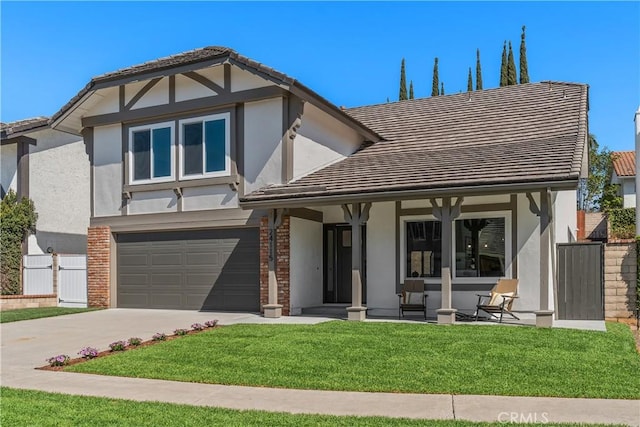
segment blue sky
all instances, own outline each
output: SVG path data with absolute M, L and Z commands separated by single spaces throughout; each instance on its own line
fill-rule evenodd
M 403 57 L 407 60 L 407 78 L 414 81 L 416 97 L 430 96 L 434 56 L 439 58 L 439 74 L 448 94 L 466 90 L 468 67 L 475 65 L 475 49 L 480 48 L 484 89 L 497 87 L 503 40 L 512 40 L 517 66 L 521 26 L 527 26 L 527 56 L 531 81 L 553 80 L 586 83 L 590 85 L 590 130 L 601 144 L 615 150 L 634 149 L 633 115 L 640 104 L 640 2 L 447 2 L 386 2 L 322 3 L 304 2 L 260 3 L 186 2 L 2 2 L 0 6 L 1 20 L 1 120 L 5 122 L 41 115 L 52 115 L 96 75 L 157 58 L 208 45 L 228 46 L 242 54 L 294 77 L 339 106 L 355 106 L 397 100 L 400 62 Z

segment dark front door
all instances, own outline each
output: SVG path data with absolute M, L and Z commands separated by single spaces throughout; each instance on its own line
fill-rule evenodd
M 352 281 L 351 277 L 352 255 L 352 233 L 351 226 L 347 225 L 335 225 L 331 224 L 324 227 L 324 250 L 325 254 L 324 261 L 324 303 L 350 303 L 352 298 Z M 362 228 L 362 259 L 361 263 L 362 269 L 363 297 L 363 303 L 366 301 L 366 229 L 364 225 Z

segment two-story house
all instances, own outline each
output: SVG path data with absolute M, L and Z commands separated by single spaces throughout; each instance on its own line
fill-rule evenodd
M 367 314 L 396 314 L 398 284 L 410 277 L 422 277 L 429 295 L 429 306 L 442 322 L 453 322 L 456 310 L 473 309 L 477 291 L 489 289 L 500 276 L 521 279 L 517 310 L 535 313 L 541 325 L 552 321 L 554 310 L 554 243 L 571 240 L 575 234 L 577 180 L 585 173 L 588 93 L 586 85 L 546 82 L 342 110 L 292 78 L 223 47 L 207 47 L 97 76 L 52 118 L 52 128 L 83 135 L 90 159 L 91 217 L 88 238 L 89 305 L 100 306 L 217 310 L 264 311 L 266 317 L 300 313 L 305 308 L 325 305 L 344 306 L 350 319 L 362 319 Z

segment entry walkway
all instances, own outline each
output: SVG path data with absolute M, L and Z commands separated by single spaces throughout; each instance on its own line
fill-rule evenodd
M 319 414 L 397 417 L 432 419 L 457 419 L 500 422 L 513 421 L 612 423 L 640 426 L 640 400 L 579 399 L 484 396 L 373 393 L 279 389 L 201 384 L 34 370 L 45 363 L 44 358 L 63 353 L 74 355 L 83 346 L 93 346 L 104 350 L 110 342 L 135 336 L 147 339 L 155 332 L 170 332 L 177 328 L 188 328 L 191 324 L 217 318 L 224 325 L 239 323 L 320 323 L 331 319 L 316 317 L 285 317 L 278 319 L 266 319 L 257 315 L 238 313 L 201 313 L 189 311 L 139 310 L 110 309 L 102 311 L 4 324 L 0 325 L 1 339 L 1 380 L 3 386 L 82 395 L 99 396 L 144 401 L 156 401 L 203 406 Z

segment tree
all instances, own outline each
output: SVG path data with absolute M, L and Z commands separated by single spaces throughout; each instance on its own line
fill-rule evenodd
M 477 51 L 476 72 L 476 90 L 481 90 L 483 89 L 482 76 L 480 58 L 480 53 L 478 48 Z
M 469 92 L 473 91 L 473 87 L 472 74 L 471 68 L 470 66 L 468 72 L 467 91 Z
M 441 87 L 439 95 L 445 95 L 444 84 L 445 83 L 441 82 Z
M 517 80 L 515 64 L 512 48 L 511 42 L 509 42 L 508 58 L 507 71 L 507 85 L 517 85 Z
M 580 184 L 578 196 L 579 209 L 589 211 L 599 211 L 621 205 L 621 200 L 616 200 L 615 185 L 611 185 L 610 181 L 613 169 L 613 160 L 611 151 L 606 147 L 601 148 L 594 135 L 590 134 L 588 140 L 588 177 L 582 180 Z
M 522 29 L 520 48 L 520 84 L 529 83 L 528 67 L 526 54 L 525 33 L 525 27 L 523 24 Z
M 20 294 L 20 288 L 21 264 L 22 250 L 22 243 L 29 233 L 35 232 L 35 228 L 37 216 L 33 202 L 27 198 L 23 198 L 19 201 L 17 194 L 11 189 L 5 196 L 0 204 L 0 274 L 1 292 L 3 295 Z
M 436 56 L 434 63 L 433 75 L 432 82 L 432 91 L 431 96 L 438 96 L 439 94 L 439 86 L 438 65 L 438 59 Z
M 402 101 L 408 99 L 407 96 L 406 80 L 405 71 L 405 59 L 403 58 L 401 62 L 401 70 L 399 94 L 399 101 Z
M 503 45 L 502 57 L 500 73 L 500 87 L 508 86 L 507 58 L 506 43 L 506 40 Z
M 409 95 L 409 99 L 414 99 L 414 89 L 412 79 L 410 82 Z

